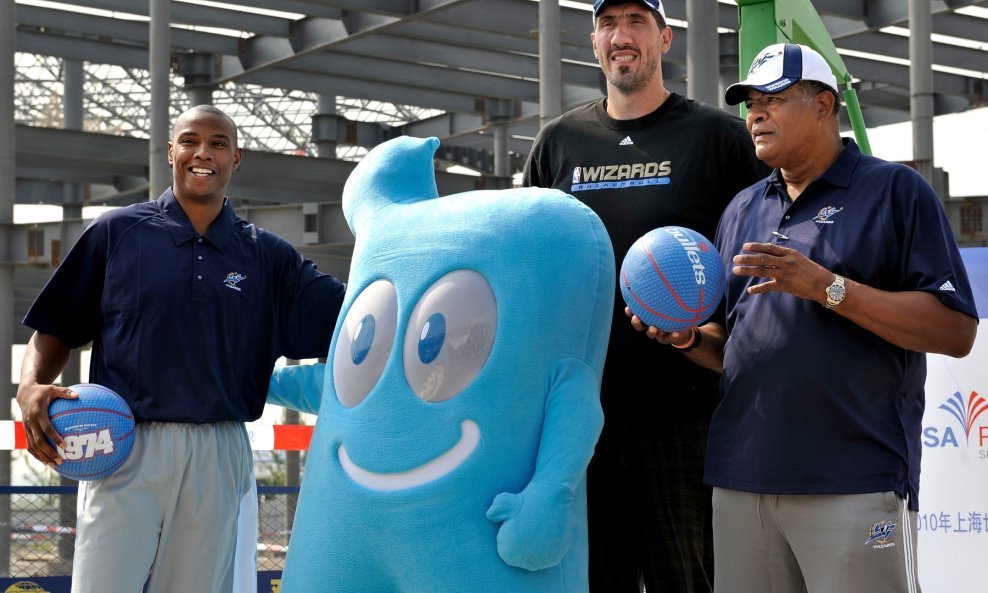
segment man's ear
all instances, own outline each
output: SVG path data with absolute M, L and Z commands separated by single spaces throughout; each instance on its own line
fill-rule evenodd
M 660 37 L 662 42 L 660 45 L 660 53 L 664 55 L 671 49 L 671 45 L 673 36 L 673 32 L 671 27 L 667 25 L 667 26 L 662 29 L 660 33 Z
M 170 140 L 167 144 L 167 156 L 169 166 L 173 165 L 173 159 L 172 152 L 173 144 Z
M 816 98 L 820 117 L 824 119 L 828 119 L 833 115 L 834 111 L 835 102 L 837 99 L 833 93 L 827 91 L 823 91 L 818 93 Z
M 595 42 L 594 33 L 592 30 L 590 34 L 592 48 L 595 59 L 600 60 L 600 59 L 597 47 Z
M 234 167 L 234 172 L 239 170 L 242 158 L 242 149 L 238 147 L 235 152 Z

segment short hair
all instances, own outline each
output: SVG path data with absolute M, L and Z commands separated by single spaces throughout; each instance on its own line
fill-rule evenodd
M 814 80 L 800 80 L 798 84 L 806 102 L 810 102 L 819 94 L 823 92 L 829 92 L 835 98 L 832 114 L 836 116 L 839 113 L 841 104 L 840 98 L 834 89 L 824 83 Z
M 238 127 L 234 121 L 227 113 L 213 105 L 209 104 L 201 104 L 192 107 L 183 112 L 175 121 L 175 125 L 183 118 L 194 113 L 198 113 L 203 112 L 215 115 L 226 121 L 232 129 L 233 133 L 233 144 L 235 148 L 239 146 L 239 132 Z

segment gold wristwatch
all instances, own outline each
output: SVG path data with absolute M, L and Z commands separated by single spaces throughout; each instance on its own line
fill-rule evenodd
M 834 281 L 826 288 L 826 300 L 824 304 L 826 308 L 833 309 L 842 302 L 845 297 L 846 292 L 845 287 L 845 281 L 844 277 L 835 274 Z

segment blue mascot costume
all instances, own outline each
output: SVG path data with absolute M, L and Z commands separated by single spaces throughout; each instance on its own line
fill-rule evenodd
M 309 452 L 282 583 L 282 593 L 582 592 L 588 590 L 585 472 L 603 423 L 598 393 L 614 299 L 615 268 L 610 241 L 598 217 L 570 195 L 547 189 L 482 190 L 438 198 L 432 160 L 439 140 L 402 137 L 377 146 L 356 167 L 344 189 L 343 211 L 356 239 L 347 293 L 325 365 L 283 366 L 272 379 L 268 402 L 319 415 Z

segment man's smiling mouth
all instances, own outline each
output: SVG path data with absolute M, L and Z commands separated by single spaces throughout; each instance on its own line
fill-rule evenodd
M 338 458 L 345 473 L 356 483 L 369 489 L 381 491 L 394 491 L 407 489 L 434 481 L 452 472 L 468 458 L 476 448 L 480 439 L 480 431 L 476 423 L 470 420 L 464 420 L 461 424 L 462 435 L 458 442 L 444 453 L 413 469 L 394 473 L 382 473 L 372 472 L 358 466 L 351 460 L 346 452 L 345 446 L 341 443 L 338 449 Z

